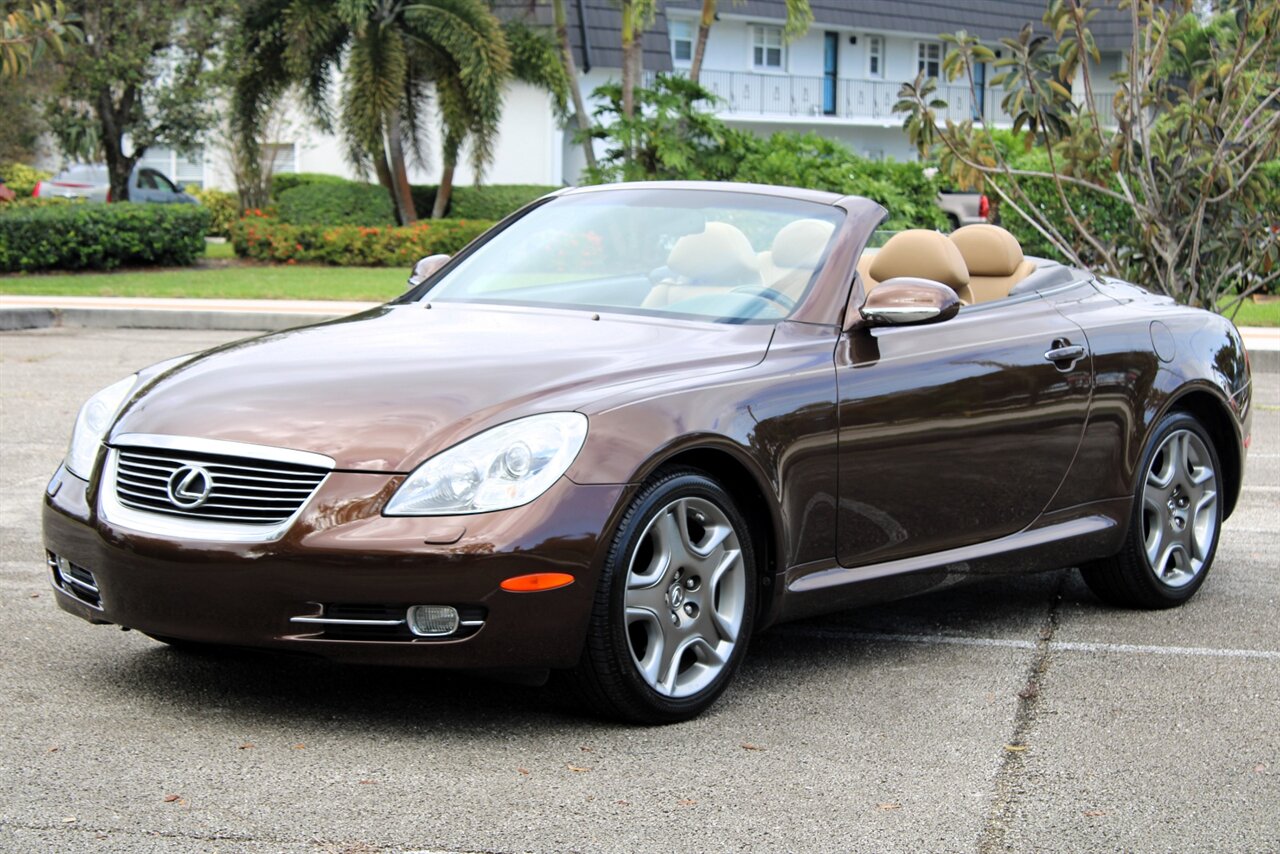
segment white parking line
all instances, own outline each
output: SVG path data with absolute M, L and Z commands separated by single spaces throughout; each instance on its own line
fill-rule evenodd
M 1241 489 L 1245 491 L 1280 492 L 1280 486 L 1273 486 L 1269 485 L 1265 486 L 1257 485 L 1244 485 Z
M 1028 650 L 1037 648 L 1036 642 L 1026 640 L 945 635 L 931 635 L 844 631 L 837 629 L 813 627 L 795 627 L 783 629 L 780 633 L 811 637 L 877 642 L 889 642 L 931 645 L 953 645 L 977 647 L 992 647 Z M 1141 654 L 1192 657 L 1212 657 L 1245 658 L 1280 661 L 1280 651 L 1267 650 L 1233 649 L 1059 641 L 1049 641 L 1050 651 L 1119 654 Z
M 1050 649 L 1063 651 L 1166 655 L 1200 657 L 1248 658 L 1270 660 L 1280 660 L 1280 651 L 1262 650 L 1164 646 L 1054 641 L 1050 643 Z

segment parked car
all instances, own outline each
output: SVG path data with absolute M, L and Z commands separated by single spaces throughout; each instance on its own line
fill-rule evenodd
M 984 194 L 973 192 L 950 190 L 942 190 L 937 197 L 938 204 L 946 215 L 953 231 L 968 225 L 986 223 L 990 214 L 990 205 L 988 197 Z
M 109 173 L 106 165 L 78 164 L 67 168 L 50 179 L 39 181 L 33 191 L 32 196 L 43 198 L 77 198 L 97 202 L 111 202 Z M 131 202 L 198 204 L 198 199 L 182 190 L 156 169 L 139 165 L 134 168 L 130 175 L 129 198 Z
M 169 644 L 266 648 L 361 663 L 557 672 L 604 714 L 650 723 L 685 720 L 706 709 L 729 684 L 754 634 L 776 623 L 984 579 L 1077 565 L 1102 600 L 1135 608 L 1165 608 L 1186 602 L 1204 582 L 1241 485 L 1251 420 L 1249 367 L 1240 337 L 1229 320 L 1069 266 L 1024 256 L 1014 237 L 994 225 L 899 233 L 879 249 L 863 249 L 886 210 L 864 198 L 777 187 L 675 182 L 562 190 L 531 205 L 453 256 L 422 259 L 404 296 L 363 314 L 250 339 L 150 366 L 96 393 L 78 413 L 68 453 L 44 493 L 44 542 L 57 605 L 82 619 L 134 628 Z

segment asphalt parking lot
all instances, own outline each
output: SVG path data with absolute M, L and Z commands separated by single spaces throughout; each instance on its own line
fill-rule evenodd
M 86 624 L 57 610 L 46 578 L 39 532 L 40 492 L 62 456 L 76 409 L 88 394 L 145 364 L 240 337 L 226 332 L 47 329 L 0 336 L 0 851 L 207 852 L 542 851 L 1280 851 L 1280 373 L 1256 374 L 1254 436 L 1244 496 L 1224 531 L 1213 573 L 1197 597 L 1183 609 L 1154 613 L 1123 612 L 1099 605 L 1072 570 L 954 590 L 902 603 L 784 626 L 757 638 L 737 682 L 710 713 L 689 724 L 653 729 L 616 726 L 573 715 L 548 689 L 517 687 L 459 675 L 341 667 L 317 661 L 248 655 L 212 657 L 178 653 L 139 634 Z

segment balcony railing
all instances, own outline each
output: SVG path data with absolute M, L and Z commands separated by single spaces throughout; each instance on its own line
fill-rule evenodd
M 876 124 L 900 124 L 904 116 L 893 112 L 902 82 L 724 71 L 702 70 L 699 82 L 721 100 L 717 112 L 747 116 L 779 116 L 844 119 Z M 939 118 L 960 121 L 979 118 L 989 124 L 1011 124 L 1012 118 L 999 107 L 1004 91 L 990 88 L 978 93 L 980 103 L 975 105 L 974 93 L 966 86 L 938 86 L 937 96 L 947 102 L 948 107 L 940 112 Z M 1095 92 L 1095 109 L 1103 126 L 1114 126 L 1113 92 Z

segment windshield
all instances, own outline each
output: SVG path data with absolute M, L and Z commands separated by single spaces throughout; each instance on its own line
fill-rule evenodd
M 844 212 L 828 205 L 748 193 L 636 188 L 570 195 L 551 200 L 530 212 L 493 237 L 436 282 L 426 297 L 432 301 L 493 302 L 683 316 L 723 322 L 775 321 L 790 314 L 818 273 Z

